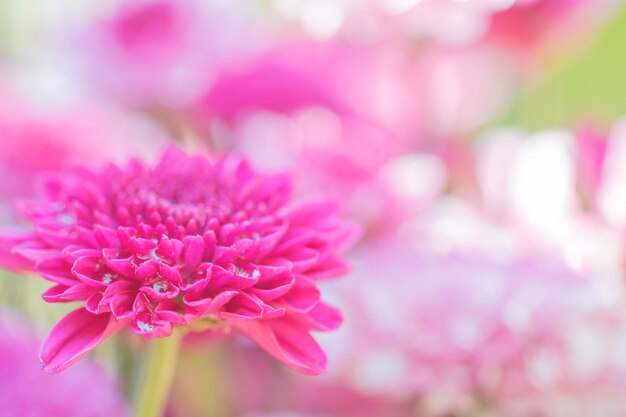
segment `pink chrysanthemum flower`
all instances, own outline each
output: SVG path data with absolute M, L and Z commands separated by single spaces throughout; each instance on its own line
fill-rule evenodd
M 31 231 L 0 235 L 0 252 L 10 250 L 11 268 L 34 271 L 56 285 L 42 295 L 47 302 L 83 301 L 84 306 L 70 313 L 56 325 L 42 346 L 40 357 L 46 371 L 57 372 L 69 366 L 125 325 L 147 339 L 170 336 L 174 327 L 197 322 L 216 327 L 230 326 L 246 334 L 276 358 L 302 372 L 314 374 L 324 371 L 326 360 L 324 353 L 309 333 L 313 330 L 331 330 L 342 322 L 339 312 L 321 301 L 316 280 L 343 275 L 347 266 L 337 254 L 354 235 L 351 229 L 338 221 L 332 204 L 311 202 L 298 204 L 289 204 L 290 188 L 286 175 L 267 176 L 255 172 L 243 158 L 228 156 L 211 161 L 203 156 L 190 156 L 170 147 L 154 167 L 148 168 L 135 159 L 124 167 L 109 165 L 101 170 L 78 168 L 44 178 L 40 199 L 23 204 L 19 213 L 34 225 Z

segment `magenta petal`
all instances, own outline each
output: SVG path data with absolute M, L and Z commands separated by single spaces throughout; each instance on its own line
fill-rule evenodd
M 285 236 L 280 244 L 276 249 L 275 253 L 282 253 L 290 251 L 294 249 L 298 249 L 306 245 L 310 242 L 318 238 L 320 236 L 314 230 L 301 228 L 299 229 L 292 230 L 288 236 Z
M 22 245 L 32 239 L 31 234 L 20 232 L 12 232 L 4 230 L 5 231 L 0 232 L 0 265 L 3 267 L 15 270 L 33 270 L 33 262 L 16 253 L 14 249 L 18 246 Z
M 136 268 L 135 272 L 135 276 L 140 279 L 143 280 L 149 277 L 156 275 L 159 267 L 159 263 L 152 259 L 147 260 L 149 261 L 144 262 Z
M 215 264 L 212 269 L 212 274 L 210 284 L 212 288 L 226 288 L 239 290 L 253 286 L 258 280 L 259 276 L 252 271 L 248 272 L 231 265 L 231 271 L 225 269 Z
M 180 289 L 186 292 L 192 292 L 197 291 L 201 289 L 207 285 L 211 278 L 213 265 L 209 263 L 203 263 L 197 267 L 194 271 L 186 275 L 183 280 L 181 275 L 181 280 L 178 285 L 179 285 Z
M 268 256 L 276 247 L 284 236 L 287 230 L 288 230 L 287 226 L 284 224 L 277 227 L 275 231 L 260 238 L 256 246 L 256 251 L 253 255 L 258 258 L 263 258 Z
M 290 220 L 290 224 L 293 226 L 305 225 L 307 227 L 314 225 L 320 226 L 336 215 L 339 210 L 338 204 L 332 201 L 318 200 L 309 200 L 293 206 L 288 209 L 286 214 Z
M 94 234 L 99 243 L 105 248 L 115 248 L 119 247 L 120 243 L 115 229 L 106 227 L 96 224 L 94 227 Z
M 179 259 L 184 249 L 184 244 L 180 240 L 174 239 L 162 238 L 158 244 L 156 253 L 160 256 L 166 259 L 173 261 Z
M 345 221 L 336 228 L 331 239 L 333 241 L 336 248 L 341 251 L 347 249 L 351 247 L 358 241 L 362 238 L 364 233 L 363 229 L 361 225 L 357 223 L 352 223 Z
M 69 245 L 64 248 L 61 252 L 67 262 L 73 264 L 79 259 L 83 257 L 101 257 L 101 250 L 97 249 L 90 248 L 86 248 L 81 245 L 77 244 L 75 245 Z
M 110 301 L 108 306 L 113 315 L 118 319 L 123 319 L 132 318 L 134 313 L 132 309 L 134 303 L 136 299 L 133 294 L 127 294 L 121 293 L 113 296 Z M 102 301 L 99 305 L 103 305 Z
M 214 253 L 213 263 L 220 265 L 223 265 L 233 261 L 239 256 L 238 252 L 234 249 L 230 247 L 216 246 Z
M 266 285 L 265 288 L 256 286 L 248 290 L 248 292 L 257 296 L 265 302 L 271 301 L 283 296 L 288 293 L 295 283 L 295 279 L 288 275 L 286 275 L 282 281 L 276 280 L 276 285 L 272 286 Z
M 300 325 L 284 320 L 277 320 L 241 322 L 236 326 L 245 334 L 257 343 L 271 355 L 282 362 L 303 373 L 314 375 L 324 372 L 327 365 L 327 359 L 323 351 L 309 332 Z
M 155 310 L 159 317 L 169 322 L 178 325 L 188 324 L 185 318 L 183 309 L 176 301 L 167 300 L 158 304 Z
M 200 236 L 189 236 L 184 238 L 183 243 L 185 244 L 184 259 L 184 263 L 186 267 L 191 269 L 197 267 L 201 263 L 205 248 L 204 239 Z
M 346 274 L 350 271 L 350 267 L 348 263 L 338 256 L 331 255 L 326 259 L 307 272 L 307 275 L 312 278 L 320 280 L 340 277 Z
M 94 293 L 94 289 L 82 283 L 79 283 L 69 287 L 64 285 L 57 285 L 45 291 L 42 295 L 43 299 L 48 302 L 67 302 L 81 300 L 85 300 Z
M 94 288 L 101 289 L 107 285 L 95 277 L 99 266 L 100 259 L 96 257 L 84 256 L 76 260 L 71 268 L 72 274 L 82 282 L 85 284 Z
M 131 237 L 128 241 L 126 245 L 127 249 L 129 249 L 133 254 L 138 255 L 144 255 L 144 256 L 149 254 L 151 250 L 156 249 L 157 244 L 150 239 Z
M 262 302 L 255 297 L 242 292 L 240 292 L 225 305 L 223 311 L 220 312 L 220 318 L 231 322 L 258 319 L 262 317 L 264 310 Z
M 96 292 L 91 295 L 85 302 L 85 306 L 86 310 L 94 314 L 98 314 L 104 312 L 100 307 L 100 303 L 103 297 L 103 293 L 101 292 Z M 111 309 L 108 309 L 107 312 Z
M 134 269 L 132 265 L 132 258 L 118 258 L 119 254 L 117 249 L 103 249 L 102 252 L 104 261 L 107 266 L 114 271 L 123 275 L 132 276 L 134 273 Z
M 37 266 L 42 262 L 51 259 L 55 259 L 59 258 L 59 250 L 57 249 L 42 248 L 40 242 L 26 242 L 12 248 L 12 253 L 29 262 L 29 265 L 34 265 L 29 269 L 32 269 Z
M 217 239 L 214 230 L 208 230 L 203 236 L 203 240 L 205 247 L 204 255 L 205 259 L 213 259 L 217 243 Z
M 75 242 L 75 237 L 73 236 L 64 229 L 58 228 L 45 227 L 41 225 L 41 221 L 39 224 L 35 224 L 35 232 L 37 236 L 41 241 L 45 243 L 51 247 L 62 247 L 66 246 Z
M 71 286 L 79 282 L 77 278 L 71 274 L 71 265 L 67 263 L 60 253 L 57 257 L 41 260 L 38 264 L 36 270 L 44 279 L 63 285 Z
M 278 308 L 271 306 L 267 304 L 264 304 L 263 307 L 264 309 L 262 317 L 265 320 L 271 320 L 280 318 L 285 316 L 287 312 L 287 309 L 282 307 Z
M 95 236 L 94 232 L 89 228 L 78 226 L 75 227 L 75 232 L 80 240 L 86 245 L 95 248 L 101 247 Z
M 94 219 L 96 223 L 96 226 L 101 226 L 99 225 L 110 227 L 114 227 L 116 223 L 111 219 L 110 215 L 100 210 L 96 209 L 93 212 Z M 95 228 L 94 231 L 95 233 Z
M 164 263 L 159 263 L 159 271 L 160 275 L 164 277 L 167 280 L 173 283 L 179 283 L 181 280 L 181 276 L 180 271 L 178 266 L 173 267 L 168 265 Z
M 305 248 L 303 247 L 296 250 L 292 250 L 288 252 L 281 254 L 282 257 L 288 260 L 292 263 L 294 272 L 305 272 L 312 268 L 318 264 L 320 260 L 320 253 L 317 249 Z
M 310 328 L 321 331 L 328 331 L 337 329 L 343 323 L 343 317 L 340 311 L 336 308 L 322 302 L 319 302 L 314 308 L 305 315 L 301 316 Z
M 144 286 L 140 288 L 140 291 L 147 295 L 151 300 L 160 300 L 173 299 L 177 297 L 180 291 L 178 287 L 174 285 L 172 285 L 166 281 L 162 283 L 157 283 L 152 286 Z
M 313 309 L 318 303 L 320 299 L 320 291 L 312 280 L 303 276 L 297 276 L 293 287 L 281 298 L 295 311 L 304 313 Z
M 132 313 L 132 306 L 138 290 L 138 284 L 130 281 L 116 281 L 109 285 L 104 292 L 104 294 L 98 306 L 98 311 L 111 311 L 117 319 L 124 318 L 128 318 Z
M 183 297 L 183 301 L 188 310 L 193 312 L 199 317 L 209 314 L 215 314 L 227 303 L 239 293 L 237 291 L 227 290 L 221 292 L 213 297 L 200 293 L 188 293 Z
M 122 327 L 125 323 L 115 320 L 111 314 L 94 315 L 83 308 L 79 308 L 68 314 L 57 323 L 45 340 L 40 351 L 40 358 L 45 372 L 52 373 L 57 373 L 67 368 L 96 347 L 102 342 Z

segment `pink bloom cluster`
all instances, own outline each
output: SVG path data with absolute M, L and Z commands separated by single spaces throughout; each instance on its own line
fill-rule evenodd
M 417 171 L 411 167 L 403 168 L 416 150 L 454 147 L 454 142 L 444 139 L 467 131 L 489 119 L 508 99 L 508 92 L 499 70 L 486 73 L 484 64 L 501 69 L 499 61 L 487 53 L 428 52 L 416 57 L 412 51 L 396 43 L 367 48 L 349 43 L 292 42 L 259 55 L 236 68 L 224 71 L 217 77 L 213 86 L 195 106 L 194 126 L 198 127 L 203 139 L 219 148 L 244 150 L 260 165 L 289 170 L 296 175 L 299 188 L 339 197 L 348 212 L 371 229 L 384 230 L 416 210 L 419 205 L 398 197 L 398 189 L 418 189 L 407 193 L 416 194 L 438 182 L 436 176 L 427 174 L 432 181 L 423 181 L 421 176 L 409 177 L 397 171 Z M 472 98 L 480 97 L 482 105 L 477 109 Z M 427 89 L 421 88 L 422 83 L 432 87 Z
M 127 156 L 138 150 L 145 150 L 148 144 L 164 143 L 163 136 L 159 133 L 151 133 L 149 141 L 142 123 L 131 122 L 129 117 L 98 103 L 83 104 L 80 108 L 70 105 L 55 109 L 54 115 L 40 109 L 22 95 L 10 88 L 5 88 L 0 80 L 0 163 L 0 199 L 31 196 L 34 192 L 37 175 L 44 171 L 56 170 L 73 160 L 88 160 L 95 163 Z M 127 140 L 128 136 L 134 137 L 132 143 Z
M 248 335 L 272 355 L 300 371 L 314 374 L 322 371 L 326 364 L 325 355 L 310 334 L 310 330 L 330 330 L 341 323 L 340 312 L 321 301 L 317 280 L 343 275 L 347 265 L 337 254 L 354 236 L 354 229 L 339 222 L 332 204 L 321 202 L 290 203 L 290 185 L 286 175 L 260 175 L 242 158 L 232 155 L 209 160 L 206 156 L 191 156 L 170 147 L 155 166 L 148 168 L 135 159 L 123 167 L 109 165 L 99 170 L 76 168 L 46 177 L 40 198 L 22 205 L 20 214 L 34 225 L 32 230 L 1 235 L 0 248 L 11 253 L 9 267 L 35 272 L 56 285 L 42 295 L 47 302 L 82 301 L 84 306 L 70 313 L 57 324 L 43 344 L 41 356 L 46 371 L 57 372 L 73 363 L 119 329 L 126 326 L 147 339 L 171 335 L 174 327 L 200 322 L 213 327 L 231 326 Z
M 625 324 L 618 311 L 607 305 L 594 282 L 573 272 L 555 260 L 538 256 L 518 257 L 510 260 L 493 259 L 475 252 L 443 255 L 421 254 L 406 243 L 379 242 L 362 249 L 355 260 L 358 276 L 342 282 L 345 286 L 339 293 L 350 326 L 333 335 L 328 346 L 336 366 L 331 373 L 330 383 L 341 379 L 364 393 L 417 402 L 420 416 L 464 415 L 468 413 L 494 412 L 509 416 L 553 416 L 568 400 L 567 408 L 578 403 L 585 410 L 600 406 L 594 396 L 599 392 L 608 393 L 620 386 L 625 369 L 616 358 L 620 338 L 613 333 L 622 331 Z M 615 411 L 616 407 L 601 405 L 603 409 Z M 570 415 L 591 415 L 577 412 Z
M 124 2 L 111 14 L 75 34 L 80 51 L 81 64 L 92 84 L 98 86 L 129 104 L 148 107 L 155 106 L 180 107 L 211 83 L 212 75 L 226 63 L 238 59 L 258 47 L 262 36 L 255 36 L 250 32 L 259 32 L 248 5 L 244 2 L 237 0 L 227 2 L 212 0 L 158 0 Z

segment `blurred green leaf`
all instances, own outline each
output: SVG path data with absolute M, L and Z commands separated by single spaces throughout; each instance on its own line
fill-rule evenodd
M 536 129 L 570 125 L 576 123 L 591 121 L 597 123 L 608 124 L 615 119 L 626 114 L 626 8 L 622 8 L 599 32 L 588 48 L 580 54 L 561 63 L 551 71 L 537 84 L 526 91 L 504 122 L 521 126 L 530 129 Z

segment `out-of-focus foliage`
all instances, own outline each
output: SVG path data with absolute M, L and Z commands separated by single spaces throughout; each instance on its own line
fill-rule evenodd
M 626 69 L 626 10 L 622 9 L 617 12 L 603 28 L 590 40 L 581 46 L 575 54 L 556 61 L 552 60 L 549 68 L 545 69 L 538 79 L 530 81 L 528 88 L 505 120 L 509 124 L 518 125 L 532 129 L 569 125 L 573 123 L 596 123 L 605 127 L 614 119 L 622 116 L 626 108 L 626 85 L 623 80 Z

